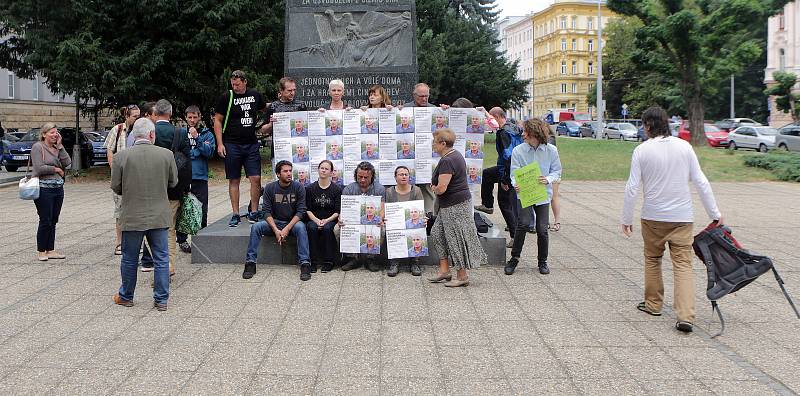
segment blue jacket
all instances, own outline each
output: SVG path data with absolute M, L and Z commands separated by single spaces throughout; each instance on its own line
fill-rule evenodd
M 192 174 L 192 180 L 208 180 L 208 160 L 212 157 L 216 150 L 216 144 L 214 135 L 208 128 L 204 128 L 199 134 L 196 140 L 196 144 L 191 148 Z M 188 130 L 184 128 L 183 131 L 188 134 Z
M 497 164 L 499 180 L 503 183 L 510 185 L 510 173 L 506 170 L 510 169 L 511 161 L 511 156 L 513 148 L 511 134 L 520 134 L 511 124 L 507 123 L 502 127 L 496 131 L 496 150 L 498 154 Z

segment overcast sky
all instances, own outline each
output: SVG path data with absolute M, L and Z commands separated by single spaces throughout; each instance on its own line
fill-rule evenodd
M 524 16 L 532 11 L 537 12 L 544 9 L 548 6 L 553 3 L 553 0 L 496 0 L 497 8 L 500 11 L 499 20 L 507 16 Z

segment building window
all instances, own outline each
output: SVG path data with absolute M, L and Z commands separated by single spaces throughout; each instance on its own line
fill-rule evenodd
M 578 92 L 577 83 L 572 83 L 572 93 L 576 93 Z
M 577 16 L 573 16 L 571 20 L 571 28 L 573 29 L 577 29 Z
M 9 99 L 13 99 L 15 95 L 14 84 L 14 76 L 13 72 L 9 72 L 8 75 L 8 97 Z
M 574 51 L 578 49 L 577 46 L 577 39 L 572 39 L 571 46 L 572 50 Z
M 588 39 L 588 43 L 587 47 L 588 51 L 593 51 L 594 49 L 594 41 L 590 39 L 589 41 Z
M 562 38 L 561 41 L 561 49 L 562 51 L 566 51 L 567 49 L 567 40 L 564 38 Z
M 553 30 L 554 32 L 554 23 L 555 22 L 551 21 L 550 20 L 548 33 L 552 32 Z
M 566 29 L 567 27 L 567 20 L 566 16 L 562 16 L 560 19 L 560 28 L 562 29 Z
M 40 80 L 38 75 L 36 75 L 32 83 L 32 99 L 38 101 L 39 99 L 39 90 Z
M 784 71 L 785 69 L 786 58 L 785 53 L 785 51 L 782 47 L 779 51 L 779 69 L 780 71 Z
M 567 108 L 567 103 L 560 103 L 560 108 L 565 109 Z
M 561 74 L 567 74 L 567 65 L 566 61 L 562 61 L 561 64 Z
M 588 74 L 594 74 L 594 67 L 592 62 L 589 62 L 588 65 Z
M 783 11 L 781 11 L 778 15 L 779 28 L 780 30 L 784 30 L 785 28 L 785 16 Z
M 577 63 L 578 62 L 574 61 L 572 63 L 572 74 L 578 74 L 578 68 Z
M 588 17 L 587 20 L 587 29 L 591 30 L 594 29 L 594 18 L 592 17 Z
M 567 85 L 566 83 L 562 83 L 561 86 L 561 93 L 567 93 Z

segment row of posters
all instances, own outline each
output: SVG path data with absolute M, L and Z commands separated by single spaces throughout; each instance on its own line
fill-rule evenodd
M 384 208 L 387 248 L 387 254 L 389 259 L 399 258 L 420 257 L 428 256 L 428 245 L 425 218 L 424 201 L 420 200 L 392 203 L 386 203 Z
M 428 244 L 426 232 L 424 202 L 420 200 L 385 204 L 382 218 L 381 206 L 382 196 L 342 196 L 340 218 L 343 224 L 340 231 L 340 251 L 344 253 L 381 254 L 381 224 L 385 225 L 385 233 L 388 259 L 428 256 Z
M 447 127 L 457 133 L 483 134 L 485 130 L 485 114 L 475 109 L 465 108 L 450 108 L 446 110 L 434 107 L 409 107 L 401 109 L 371 109 L 331 110 L 276 113 L 272 132 L 277 139 L 285 139 L 297 137 L 375 134 L 431 133 L 438 129 Z

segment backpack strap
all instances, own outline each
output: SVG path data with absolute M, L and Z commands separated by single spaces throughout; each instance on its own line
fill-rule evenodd
M 124 123 L 121 123 L 117 125 L 117 132 L 116 134 L 115 145 L 112 150 L 112 154 L 116 154 L 118 150 L 117 148 L 119 144 L 119 140 L 120 136 Z
M 773 273 L 784 295 L 799 320 L 800 318 L 800 313 L 794 303 L 787 291 L 784 285 L 784 282 L 773 265 L 772 268 Z
M 232 106 L 233 91 L 229 89 L 229 100 L 227 109 L 225 117 L 225 121 L 223 125 L 222 134 L 224 134 L 226 129 L 229 118 L 230 111 Z
M 723 334 L 725 330 L 725 322 L 718 305 L 717 301 L 712 300 L 711 302 L 712 306 L 712 316 L 715 310 L 719 318 L 720 319 L 721 327 L 720 331 L 712 336 L 711 337 L 711 338 L 715 338 Z

